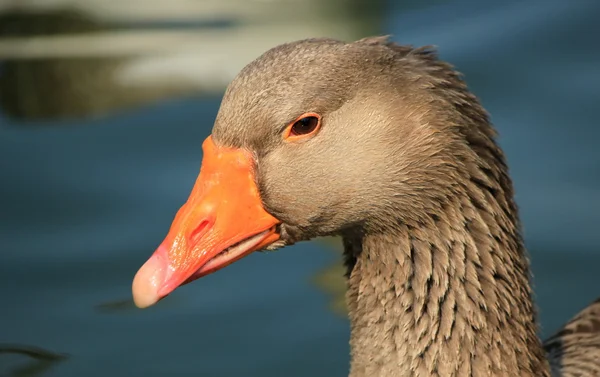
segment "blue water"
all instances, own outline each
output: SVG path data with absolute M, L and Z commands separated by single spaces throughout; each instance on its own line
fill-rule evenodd
M 62 122 L 52 127 L 21 128 L 6 118 L 0 118 L 0 342 L 28 344 L 71 355 L 45 373 L 44 377 L 146 376 L 345 376 L 348 368 L 348 323 L 328 310 L 328 297 L 308 282 L 317 271 L 335 262 L 336 255 L 313 243 L 300 244 L 274 253 L 253 255 L 219 272 L 182 288 L 155 307 L 141 312 L 128 306 L 110 307 L 101 304 L 130 298 L 131 278 L 165 235 L 175 212 L 187 197 L 200 165 L 202 140 L 209 134 L 220 98 L 176 100 L 84 122 Z M 600 103 L 600 50 L 598 46 L 600 1 L 575 1 L 504 1 L 492 6 L 473 2 L 440 2 L 407 10 L 400 5 L 388 4 L 381 32 L 394 34 L 393 39 L 402 43 L 438 45 L 442 56 L 457 66 L 491 113 L 509 160 L 532 259 L 543 331 L 548 333 L 600 294 L 600 232 L 600 153 L 596 150 L 600 135 L 597 108 Z M 2 363 L 28 360 L 0 355 L 0 375 L 12 373 Z

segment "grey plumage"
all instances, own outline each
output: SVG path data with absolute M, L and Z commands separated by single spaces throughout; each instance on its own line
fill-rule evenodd
M 572 319 L 561 329 L 544 343 L 544 347 L 548 355 L 553 376 L 568 377 L 577 377 L 600 376 L 600 298 L 579 313 Z
M 598 302 L 584 311 L 546 344 L 547 355 L 537 334 L 536 313 L 531 291 L 529 262 L 522 240 L 517 206 L 503 152 L 495 141 L 496 134 L 483 107 L 451 66 L 439 60 L 432 49 L 400 46 L 380 37 L 345 43 L 327 39 L 306 40 L 278 46 L 248 65 L 228 87 L 212 133 L 217 144 L 246 148 L 255 155 L 257 183 L 266 210 L 282 221 L 278 247 L 318 236 L 341 235 L 344 241 L 348 281 L 347 299 L 351 326 L 352 377 L 375 376 L 550 376 L 551 367 L 556 375 L 589 377 L 600 375 L 600 311 Z M 284 127 L 306 111 L 321 114 L 324 126 L 314 138 L 290 144 L 280 136 Z

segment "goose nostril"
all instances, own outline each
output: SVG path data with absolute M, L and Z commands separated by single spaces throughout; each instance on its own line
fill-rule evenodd
M 208 229 L 209 227 L 209 221 L 207 220 L 203 220 L 192 232 L 190 235 L 190 240 L 192 244 L 193 245 L 197 244 Z

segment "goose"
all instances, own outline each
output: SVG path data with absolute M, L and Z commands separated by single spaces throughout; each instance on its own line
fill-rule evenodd
M 138 308 L 151 306 L 181 286 L 224 267 L 257 250 L 271 250 L 321 236 L 341 235 L 344 247 L 350 327 L 350 377 L 551 376 L 600 376 L 600 301 L 596 301 L 572 319 L 544 344 L 539 337 L 530 276 L 530 267 L 506 161 L 486 111 L 451 65 L 439 59 L 434 48 L 402 46 L 385 37 L 371 37 L 348 43 L 328 38 L 306 39 L 274 47 L 243 68 L 226 90 L 210 136 L 202 144 L 203 158 L 199 176 L 186 203 L 179 209 L 163 242 L 135 275 L 131 289 Z

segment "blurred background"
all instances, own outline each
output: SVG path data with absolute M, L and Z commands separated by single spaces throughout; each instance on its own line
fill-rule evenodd
M 257 253 L 215 274 L 180 289 L 157 306 L 143 311 L 134 309 L 130 299 L 131 278 L 163 238 L 177 209 L 186 199 L 200 167 L 202 140 L 209 134 L 225 87 L 243 66 L 276 44 L 303 38 L 326 36 L 350 41 L 371 35 L 392 34 L 396 43 L 438 46 L 442 58 L 456 65 L 491 114 L 512 168 L 527 244 L 531 254 L 543 336 L 548 335 L 600 294 L 600 166 L 598 108 L 600 101 L 599 1 L 593 0 L 488 1 L 343 0 L 0 0 L 0 376 L 112 377 L 127 376 L 347 376 L 349 327 L 344 312 L 341 260 L 337 239 L 299 244 L 274 253 Z

